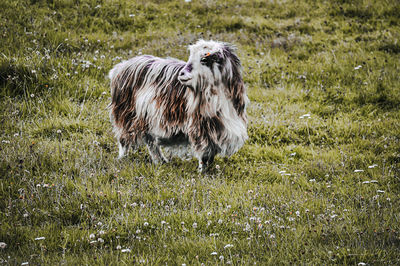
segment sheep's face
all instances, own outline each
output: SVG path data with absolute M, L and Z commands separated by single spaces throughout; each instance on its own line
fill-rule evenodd
M 182 84 L 192 88 L 197 91 L 200 91 L 211 85 L 219 85 L 222 81 L 222 66 L 224 62 L 224 58 L 223 54 L 224 44 L 218 42 L 199 40 L 196 44 L 189 46 L 190 54 L 189 59 L 184 68 L 180 71 L 178 79 Z

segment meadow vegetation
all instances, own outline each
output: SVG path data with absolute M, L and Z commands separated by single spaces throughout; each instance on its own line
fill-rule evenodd
M 221 264 L 245 265 L 252 264 L 400 264 L 400 42 L 400 2 L 396 0 L 268 1 L 163 0 L 141 1 L 115 0 L 1 0 L 0 5 L 0 240 L 0 262 L 7 264 L 138 264 L 206 265 Z M 110 99 L 108 72 L 114 64 L 139 54 L 176 57 L 185 61 L 188 56 L 187 45 L 201 38 L 234 43 L 243 66 L 243 73 L 251 104 L 249 108 L 249 140 L 239 152 L 230 158 L 218 158 L 209 174 L 197 174 L 195 160 L 172 159 L 169 164 L 153 166 L 145 148 L 132 153 L 117 161 L 117 146 L 111 131 L 107 107 Z

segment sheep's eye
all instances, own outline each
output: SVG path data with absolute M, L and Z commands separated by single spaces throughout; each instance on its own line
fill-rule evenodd
M 208 60 L 207 61 L 207 57 L 202 57 L 200 61 L 202 64 L 206 64 Z

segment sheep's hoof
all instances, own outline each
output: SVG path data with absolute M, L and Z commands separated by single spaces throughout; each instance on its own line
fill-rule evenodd
M 198 173 L 205 174 L 209 172 L 210 172 L 211 168 L 211 166 L 207 164 L 208 165 L 200 164 L 199 163 L 198 172 Z

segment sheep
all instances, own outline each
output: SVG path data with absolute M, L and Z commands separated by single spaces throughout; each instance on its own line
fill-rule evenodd
M 187 62 L 171 58 L 161 58 L 149 55 L 141 55 L 115 65 L 110 71 L 111 89 L 110 118 L 119 148 L 119 158 L 123 157 L 130 146 L 136 147 L 145 144 L 154 163 L 163 163 L 168 161 L 163 154 L 161 147 L 189 147 L 193 154 L 199 161 L 199 171 L 204 172 L 212 163 L 217 153 L 223 156 L 230 156 L 239 150 L 248 138 L 247 131 L 247 119 L 246 108 L 249 102 L 241 73 L 241 63 L 235 52 L 234 47 L 227 43 L 200 40 L 189 46 L 190 54 Z

